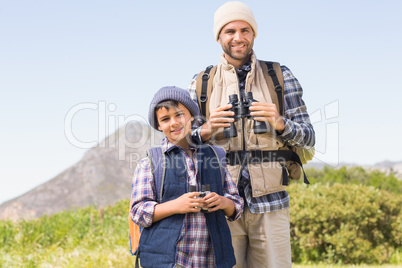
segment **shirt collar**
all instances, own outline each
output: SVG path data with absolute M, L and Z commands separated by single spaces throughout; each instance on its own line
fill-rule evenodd
M 251 63 L 252 65 L 251 59 L 248 61 L 242 66 L 238 69 L 238 73 L 240 74 L 241 73 L 246 73 L 250 71 L 251 69 Z
M 161 144 L 162 150 L 164 153 L 174 147 L 176 147 L 182 150 L 184 150 L 181 147 L 174 144 L 170 142 L 166 136 L 164 136 L 166 137 L 162 139 Z M 195 147 L 191 145 L 190 144 L 190 149 L 195 149 Z

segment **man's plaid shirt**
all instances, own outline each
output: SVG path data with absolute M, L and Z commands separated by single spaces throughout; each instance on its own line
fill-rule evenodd
M 281 66 L 284 79 L 284 99 L 285 113 L 283 117 L 285 124 L 285 129 L 280 136 L 283 140 L 288 142 L 291 146 L 312 147 L 315 143 L 315 133 L 310 121 L 306 106 L 302 98 L 303 90 L 299 82 L 289 69 L 285 66 Z M 289 196 L 287 192 L 283 191 L 266 195 L 258 198 L 253 198 L 252 196 L 250 183 L 248 183 L 244 190 L 246 202 L 252 213 L 262 213 L 280 210 L 289 207 Z M 251 67 L 251 62 L 248 62 L 237 70 L 239 81 L 239 90 L 240 94 L 244 94 L 244 88 L 246 76 Z M 198 104 L 196 90 L 196 81 L 198 74 L 196 74 L 189 85 L 188 90 L 193 100 Z M 246 166 L 241 173 L 244 178 L 249 180 L 249 176 L 248 167 Z M 200 127 L 194 131 L 199 133 Z

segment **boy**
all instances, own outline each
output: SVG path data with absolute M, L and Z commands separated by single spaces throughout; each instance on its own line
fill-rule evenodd
M 137 166 L 133 180 L 131 215 L 132 220 L 139 225 L 145 227 L 142 232 L 139 245 L 141 267 L 233 267 L 235 263 L 233 248 L 231 242 L 230 232 L 226 221 L 226 217 L 231 221 L 238 220 L 243 210 L 243 199 L 239 196 L 238 191 L 224 163 L 219 163 L 217 159 L 217 150 L 223 150 L 218 147 L 193 143 L 191 136 L 191 122 L 199 113 L 199 109 L 186 90 L 175 87 L 163 87 L 155 95 L 150 105 L 149 114 L 149 121 L 152 127 L 164 133 L 166 137 L 162 141 L 161 147 L 166 160 L 165 176 L 163 181 L 162 200 L 157 199 L 155 182 L 148 158 L 144 158 Z M 201 194 L 201 190 L 204 185 L 209 185 L 209 191 Z M 190 188 L 197 190 L 191 192 Z

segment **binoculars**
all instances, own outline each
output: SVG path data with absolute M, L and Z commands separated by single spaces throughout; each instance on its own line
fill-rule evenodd
M 210 193 L 210 185 L 208 184 L 204 184 L 206 185 L 201 185 L 201 191 L 199 196 L 193 198 L 202 198 L 206 196 Z M 195 192 L 196 190 L 196 186 L 194 185 L 189 185 L 189 192 Z M 201 208 L 201 212 L 206 213 L 208 213 L 208 208 L 202 207 Z
M 230 127 L 225 127 L 223 133 L 224 131 L 224 137 L 227 138 L 237 137 L 237 131 L 236 127 L 233 123 L 243 118 L 254 119 L 250 114 L 249 108 L 253 102 L 257 102 L 257 100 L 253 99 L 253 95 L 252 92 L 247 92 L 245 96 L 245 100 L 238 100 L 237 94 L 229 95 L 229 100 L 228 104 L 232 104 L 232 108 L 228 109 L 228 111 L 234 111 L 234 122 L 230 123 Z M 265 122 L 261 121 L 254 121 L 253 130 L 255 134 L 262 134 L 268 132 L 267 127 Z

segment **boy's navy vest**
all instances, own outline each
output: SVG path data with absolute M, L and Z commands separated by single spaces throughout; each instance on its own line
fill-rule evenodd
M 184 222 L 185 214 L 176 214 L 154 223 L 150 227 L 144 228 L 141 234 L 139 245 L 140 262 L 142 267 L 163 268 L 170 267 L 174 267 L 176 262 L 176 246 L 178 242 Z M 212 243 L 215 261 L 215 267 L 232 267 L 236 264 L 230 233 L 223 210 L 204 214 Z M 177 146 L 173 146 L 165 152 L 166 163 L 165 174 L 162 191 L 162 203 L 175 199 L 188 192 L 187 168 L 184 155 Z M 212 146 L 203 145 L 200 146 L 196 155 L 198 162 L 198 179 L 201 179 L 201 185 L 210 184 L 210 192 L 215 192 L 223 196 L 223 175 L 218 158 Z M 223 149 L 214 147 L 216 150 Z

